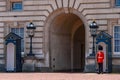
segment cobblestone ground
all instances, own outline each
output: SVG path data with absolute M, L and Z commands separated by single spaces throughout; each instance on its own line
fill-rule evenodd
M 103 74 L 89 73 L 0 73 L 0 80 L 120 80 L 120 74 Z

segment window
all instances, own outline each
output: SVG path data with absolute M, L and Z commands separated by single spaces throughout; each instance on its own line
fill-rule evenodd
M 11 28 L 11 32 L 12 32 L 18 35 L 23 38 L 21 41 L 21 52 L 24 52 L 24 28 Z
M 11 6 L 12 4 L 12 11 L 21 11 L 22 9 L 22 2 L 12 2 Z
M 115 53 L 119 53 L 120 51 L 120 26 L 115 26 L 114 29 L 114 36 L 113 34 L 114 38 L 114 51 Z
M 120 6 L 120 0 L 115 0 L 115 6 Z

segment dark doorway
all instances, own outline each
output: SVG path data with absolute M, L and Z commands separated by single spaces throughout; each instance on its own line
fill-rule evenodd
M 73 46 L 74 44 L 73 53 L 73 71 L 78 72 L 82 72 L 84 70 L 85 60 L 85 37 L 84 26 L 80 26 L 75 33 L 74 37 Z

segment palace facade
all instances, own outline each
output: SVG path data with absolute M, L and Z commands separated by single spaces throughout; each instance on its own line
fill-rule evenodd
M 120 71 L 120 0 L 0 0 L 0 71 L 32 71 L 49 72 L 64 71 L 95 72 L 97 69 L 96 61 L 95 56 L 91 56 L 93 43 L 93 39 L 91 35 L 89 26 L 90 24 L 93 20 L 94 19 L 99 27 L 97 31 L 97 35 L 95 41 L 95 53 L 97 50 L 97 45 L 101 44 L 104 48 L 105 57 L 104 64 L 104 72 L 115 72 Z M 31 20 L 33 22 L 36 27 L 34 36 L 32 40 L 32 51 L 35 55 L 31 57 L 27 56 L 27 54 L 29 54 L 30 39 L 28 35 L 27 34 L 27 30 L 26 26 L 30 23 Z M 20 45 L 16 43 L 18 39 L 21 39 L 21 50 L 19 50 L 18 51 Z M 18 55 L 20 51 L 21 55 L 22 56 Z M 10 34 L 12 33 L 10 32 L 14 33 L 16 34 Z M 18 67 L 21 66 L 23 67 Z

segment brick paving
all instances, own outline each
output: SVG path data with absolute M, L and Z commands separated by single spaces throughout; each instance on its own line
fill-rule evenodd
M 89 73 L 0 73 L 0 80 L 120 80 L 120 74 L 103 74 Z

